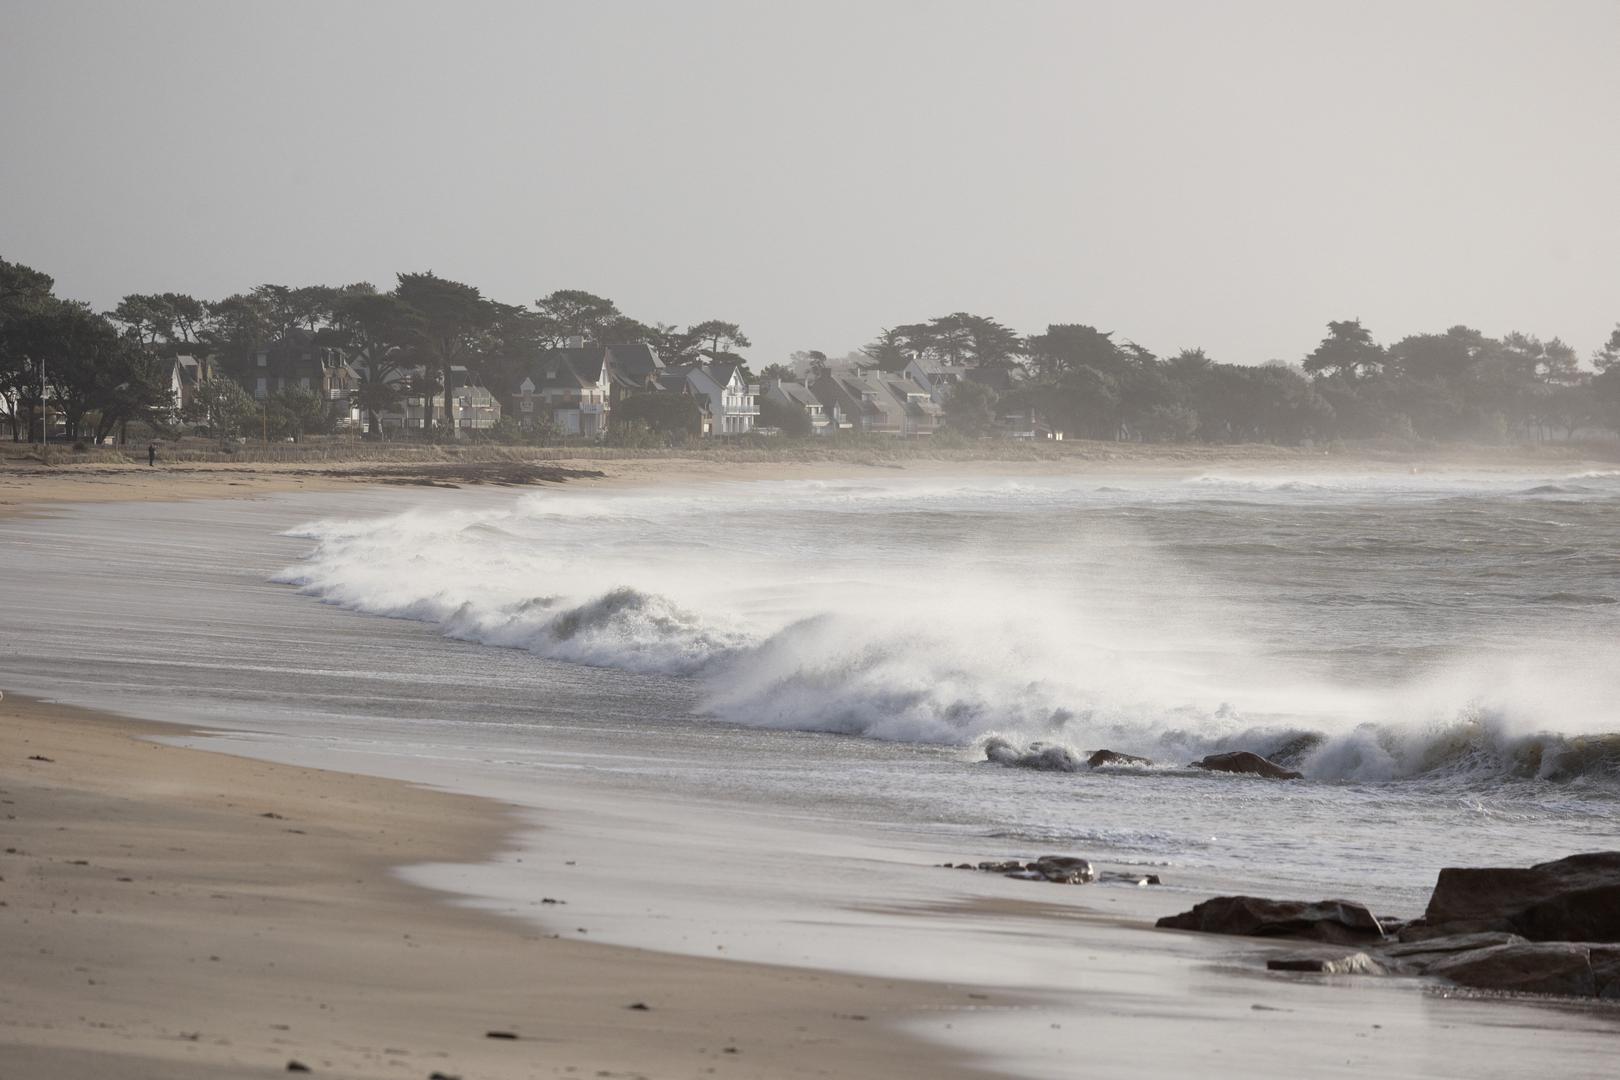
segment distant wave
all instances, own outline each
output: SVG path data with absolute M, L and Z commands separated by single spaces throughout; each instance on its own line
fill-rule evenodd
M 1534 486 L 1514 493 L 1523 496 L 1570 495 L 1584 495 L 1600 493 L 1598 489 L 1589 486 L 1574 484 L 1559 484 L 1549 483 Z

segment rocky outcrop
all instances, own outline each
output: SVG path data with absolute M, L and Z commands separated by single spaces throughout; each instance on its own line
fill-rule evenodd
M 1153 766 L 1154 762 L 1148 758 L 1104 749 L 1095 752 L 1088 758 L 1086 764 L 1093 769 L 1105 765 Z
M 1160 928 L 1189 930 L 1201 932 L 1264 937 L 1292 937 L 1343 944 L 1383 942 L 1385 936 L 1377 918 L 1363 905 L 1345 900 L 1301 901 L 1282 901 L 1246 896 L 1222 896 L 1200 903 L 1187 912 L 1159 919 L 1156 924 Z
M 1303 774 L 1286 768 L 1257 754 L 1246 751 L 1235 751 L 1207 756 L 1199 761 L 1191 763 L 1189 767 L 1222 772 L 1257 775 L 1273 779 L 1303 779 Z
M 1424 916 L 1403 926 L 1398 942 L 1385 939 L 1389 928 L 1361 905 L 1337 899 L 1313 903 L 1238 896 L 1213 898 L 1182 914 L 1159 919 L 1158 927 L 1266 937 L 1289 937 L 1365 946 L 1362 952 L 1333 953 L 1328 950 L 1268 959 L 1270 970 L 1324 974 L 1387 974 L 1428 976 L 1470 989 L 1498 992 L 1620 999 L 1620 851 L 1577 855 L 1527 868 L 1443 869 Z
M 1446 868 L 1441 871 L 1421 924 L 1404 932 L 1411 939 L 1480 931 L 1512 932 L 1532 941 L 1573 941 L 1620 944 L 1620 852 L 1597 852 L 1577 855 L 1527 868 Z

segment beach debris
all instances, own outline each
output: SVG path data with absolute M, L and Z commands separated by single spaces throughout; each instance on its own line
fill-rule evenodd
M 485 1032 L 485 1037 L 490 1039 L 505 1040 L 516 1040 L 520 1037 L 514 1032 L 501 1030 L 491 1030 Z
M 1303 774 L 1286 768 L 1260 755 L 1247 751 L 1234 751 L 1209 755 L 1199 761 L 1191 763 L 1188 767 L 1229 773 L 1257 775 L 1273 779 L 1303 779 Z
M 308 1065 L 296 1060 L 289 1060 L 284 1068 L 286 1072 L 308 1073 L 312 1071 Z
M 1386 968 L 1363 951 L 1335 956 L 1294 956 L 1268 959 L 1267 966 L 1268 970 L 1302 972 L 1329 975 L 1376 975 L 1386 973 Z
M 1149 758 L 1113 751 L 1106 748 L 1095 752 L 1087 760 L 1086 764 L 1093 769 L 1103 765 L 1153 766 L 1154 762 Z
M 651 1011 L 651 1007 L 647 1003 L 638 1001 L 625 1006 L 627 1010 L 638 1011 Z
M 463 1080 L 459 1074 L 449 1074 L 439 1071 L 434 1071 L 429 1075 L 429 1080 Z
M 259 814 L 260 817 L 269 819 L 280 820 L 284 820 L 284 816 L 276 812 L 270 811 Z
M 54 759 L 43 755 L 35 754 L 29 755 L 28 760 L 49 763 L 54 763 Z
M 1575 855 L 1525 868 L 1442 868 L 1423 918 L 1402 931 L 1403 941 L 1481 931 L 1514 932 L 1531 941 L 1572 941 L 1620 943 L 1620 850 Z
M 1298 937 L 1340 944 L 1384 941 L 1385 936 L 1378 920 L 1363 904 L 1345 900 L 1299 901 L 1240 896 L 1219 896 L 1196 905 L 1190 911 L 1158 919 L 1158 928 L 1189 930 L 1208 933 L 1269 937 Z

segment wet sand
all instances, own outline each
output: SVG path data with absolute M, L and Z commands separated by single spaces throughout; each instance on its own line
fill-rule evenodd
M 897 1033 L 891 1023 L 970 1002 L 967 990 L 653 953 L 550 936 L 530 924 L 454 906 L 394 875 L 400 865 L 429 861 L 476 861 L 498 853 L 514 823 L 499 804 L 397 782 L 159 745 L 147 737 L 180 730 L 10 696 L 0 705 L 0 794 L 5 846 L 0 873 L 0 1075 L 21 1078 L 249 1077 L 281 1074 L 294 1059 L 320 1075 L 354 1077 L 642 1076 L 972 1076 L 961 1055 Z M 513 1032 L 517 1040 L 487 1038 L 488 1031 Z

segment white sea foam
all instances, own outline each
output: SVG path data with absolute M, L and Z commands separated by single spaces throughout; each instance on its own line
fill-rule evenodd
M 691 493 L 526 495 L 504 509 L 310 524 L 296 533 L 315 542 L 308 559 L 276 578 L 329 602 L 372 614 L 423 620 L 453 637 L 601 667 L 689 676 L 697 682 L 705 714 L 732 723 L 969 747 L 996 735 L 1012 748 L 1004 763 L 1060 768 L 1102 746 L 1178 764 L 1221 749 L 1287 752 L 1310 777 L 1365 780 L 1489 771 L 1558 778 L 1617 767 L 1618 754 L 1599 737 L 1619 728 L 1611 702 L 1620 696 L 1620 668 L 1613 643 L 1526 642 L 1516 663 L 1458 657 L 1387 686 L 1347 682 L 1301 666 L 1245 632 L 1278 614 L 1165 558 L 1117 522 L 1063 518 L 1076 536 L 1022 539 L 1056 511 L 1129 498 L 1172 503 L 1213 487 L 1258 490 L 1268 499 L 1312 499 L 1325 490 L 1367 498 L 1413 487 L 1405 478 L 1301 480 L 1205 477 L 1190 484 L 1138 484 L 1104 491 L 1094 483 L 761 484 Z M 971 514 L 994 509 L 993 535 L 951 523 L 925 540 L 907 525 L 919 513 Z M 1423 491 L 1477 489 L 1485 480 L 1443 484 L 1426 478 Z M 1302 640 L 1316 634 L 1306 609 L 1291 613 Z M 1521 478 L 1494 485 L 1501 495 L 1525 489 Z

